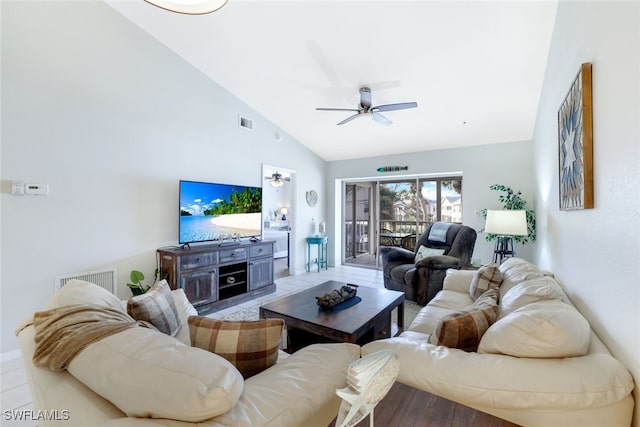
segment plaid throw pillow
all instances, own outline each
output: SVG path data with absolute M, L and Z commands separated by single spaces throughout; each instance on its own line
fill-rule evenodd
M 497 264 L 492 263 L 480 267 L 476 272 L 470 283 L 470 287 L 469 291 L 472 298 L 476 299 L 485 292 L 490 289 L 499 289 L 499 288 L 503 281 L 503 277 Z
M 497 289 L 490 289 L 478 298 L 472 305 L 458 312 L 444 316 L 438 323 L 435 330 L 429 337 L 429 343 L 448 347 L 461 349 L 465 351 L 476 351 L 482 336 L 492 324 L 496 321 L 498 309 L 497 301 L 499 293 Z
M 168 284 L 165 279 L 154 285 L 144 294 L 130 298 L 127 304 L 127 311 L 129 315 L 135 319 L 148 322 L 154 326 L 160 331 L 171 336 L 175 336 L 180 328 L 179 319 L 176 306 Z
M 196 316 L 190 316 L 188 320 L 191 341 L 191 345 L 214 353 L 226 359 L 234 365 L 246 379 L 277 363 L 278 352 L 285 320 L 279 319 L 267 319 L 255 321 L 225 321 Z

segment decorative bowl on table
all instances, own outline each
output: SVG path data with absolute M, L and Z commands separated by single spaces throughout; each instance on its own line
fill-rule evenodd
M 317 304 L 323 309 L 331 309 L 343 302 L 355 297 L 357 292 L 357 288 L 353 285 L 344 285 L 339 289 L 335 289 L 327 293 L 322 296 L 316 296 Z

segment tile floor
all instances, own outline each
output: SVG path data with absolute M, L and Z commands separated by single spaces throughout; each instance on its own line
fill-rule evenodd
M 383 287 L 382 271 L 348 266 L 340 266 L 317 272 L 312 272 L 301 275 L 278 278 L 276 282 L 276 292 L 255 299 L 211 314 L 210 317 L 219 318 L 230 318 L 236 312 L 257 307 L 280 297 L 285 296 L 328 280 L 334 280 L 357 284 L 362 286 Z M 10 426 L 31 427 L 37 426 L 37 422 L 30 420 L 17 421 L 10 415 L 15 411 L 23 413 L 33 410 L 30 393 L 21 357 L 9 360 L 0 363 L 0 406 L 2 413 L 0 420 L 0 427 Z

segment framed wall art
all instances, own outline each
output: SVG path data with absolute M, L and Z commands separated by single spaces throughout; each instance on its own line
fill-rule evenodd
M 559 204 L 560 210 L 575 210 L 593 208 L 594 204 L 593 187 L 593 125 L 592 102 L 592 63 L 583 63 L 558 111 L 559 176 Z

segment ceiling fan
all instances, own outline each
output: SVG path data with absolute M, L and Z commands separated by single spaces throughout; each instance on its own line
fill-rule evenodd
M 265 180 L 269 180 L 271 185 L 275 187 L 281 187 L 283 186 L 285 181 L 290 181 L 290 177 L 285 177 L 280 173 L 277 171 L 270 176 L 265 176 L 264 178 Z
M 356 113 L 348 117 L 344 120 L 336 124 L 339 125 L 343 125 L 355 119 L 366 115 L 371 116 L 373 120 L 383 125 L 388 126 L 393 122 L 379 112 L 392 111 L 418 107 L 416 102 L 407 102 L 372 106 L 371 97 L 371 89 L 367 87 L 362 87 L 359 89 L 360 97 L 360 103 L 356 109 L 342 108 L 315 108 L 319 111 L 354 111 Z

